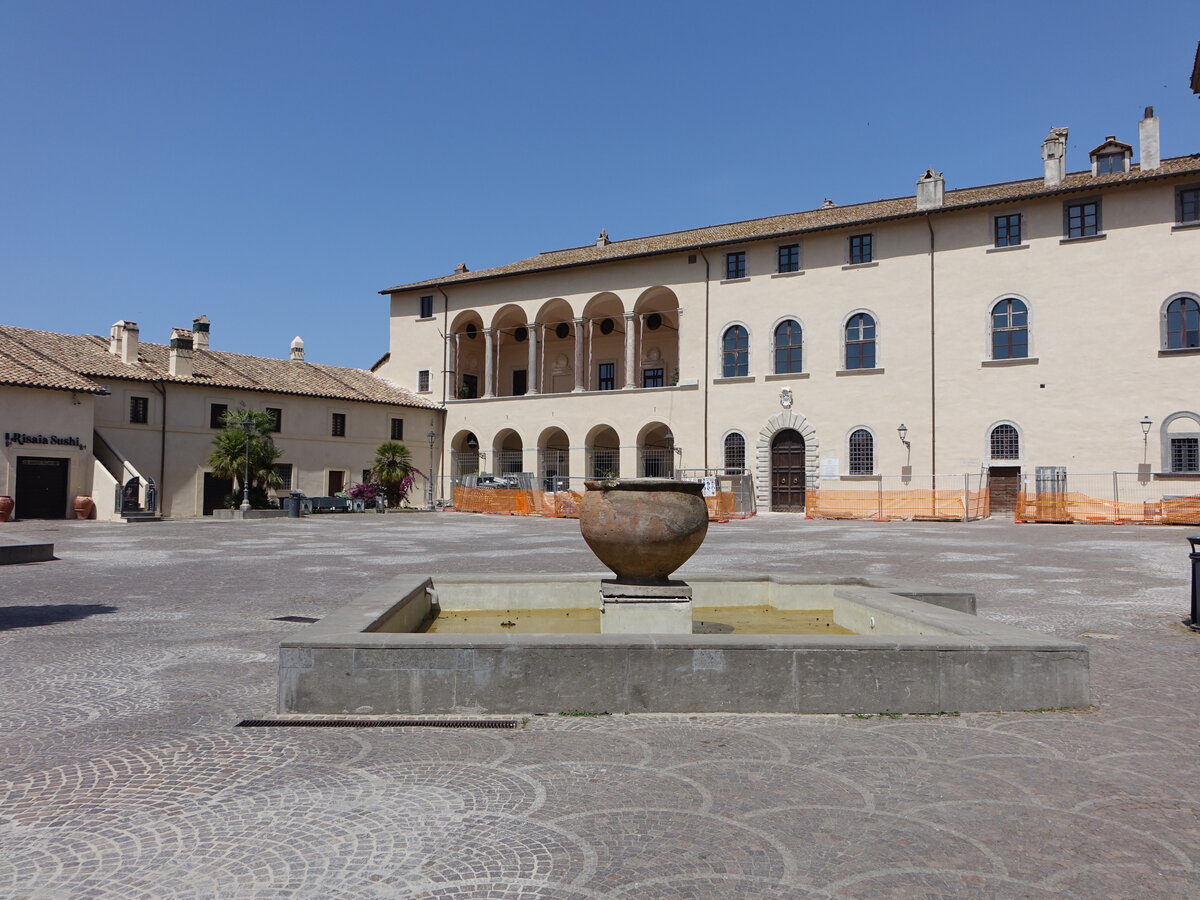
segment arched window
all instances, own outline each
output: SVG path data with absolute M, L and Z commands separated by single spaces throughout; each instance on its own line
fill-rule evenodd
M 740 325 L 732 325 L 725 331 L 722 340 L 722 366 L 723 378 L 735 377 L 748 375 L 749 342 L 747 329 Z
M 1166 311 L 1166 349 L 1183 349 L 1200 347 L 1200 305 L 1194 298 L 1182 297 L 1169 302 Z
M 1014 298 L 1006 298 L 996 303 L 992 309 L 992 358 L 998 360 L 1028 358 L 1028 308 L 1022 300 Z
M 999 424 L 992 429 L 990 436 L 990 453 L 991 459 L 1015 460 L 1020 458 L 1020 440 L 1018 430 L 1012 424 Z
M 776 374 L 795 373 L 802 372 L 802 330 L 800 325 L 797 321 L 788 319 L 782 322 L 775 328 L 774 337 L 774 370 Z
M 848 447 L 849 453 L 849 475 L 869 475 L 874 473 L 873 435 L 866 428 L 858 428 L 850 434 Z
M 865 369 L 874 368 L 876 364 L 876 323 L 871 315 L 864 313 L 857 313 L 848 320 L 845 327 L 845 369 Z
M 732 470 L 745 470 L 745 456 L 746 444 L 744 436 L 736 431 L 726 436 L 724 442 L 724 466 L 728 473 Z

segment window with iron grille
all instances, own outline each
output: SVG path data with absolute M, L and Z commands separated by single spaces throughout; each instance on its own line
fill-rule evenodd
M 994 220 L 994 247 L 1000 247 L 1017 246 L 1021 244 L 1022 232 L 1021 213 L 996 216 Z
M 860 428 L 851 433 L 848 446 L 849 464 L 849 475 L 871 475 L 874 471 L 873 436 L 870 431 Z
M 876 364 L 876 323 L 871 315 L 864 313 L 852 315 L 845 326 L 845 369 L 865 369 L 874 368 Z
M 849 237 L 849 258 L 850 264 L 870 263 L 873 259 L 872 234 L 867 234 L 853 235 Z
M 293 464 L 287 463 L 275 463 L 274 469 L 281 479 L 279 489 L 290 491 L 293 486 Z
M 655 368 L 647 368 L 643 370 L 643 387 L 647 388 L 664 386 L 664 369 L 660 367 Z
M 269 407 L 264 410 L 271 418 L 270 431 L 276 433 L 282 432 L 282 412 L 281 408 L 271 408 Z
M 433 316 L 433 295 L 420 296 L 420 308 L 419 312 L 421 318 L 429 318 Z
M 799 271 L 800 267 L 800 251 L 799 244 L 782 245 L 778 249 L 778 273 L 787 273 Z
M 723 378 L 735 377 L 748 375 L 748 332 L 743 326 L 733 325 L 726 330 L 722 339 L 722 366 Z
M 1015 298 L 1006 298 L 995 304 L 991 312 L 992 326 L 992 360 L 1028 358 L 1028 310 L 1025 302 Z
M 129 423 L 133 423 L 144 424 L 148 422 L 148 398 L 133 396 L 130 399 Z
M 346 414 L 342 413 L 332 413 L 331 426 L 331 436 L 342 437 L 346 436 Z
M 1170 451 L 1171 471 L 1175 473 L 1191 473 L 1200 472 L 1200 438 L 1192 437 L 1178 437 L 1170 439 Z
M 1200 222 L 1200 187 L 1188 187 L 1177 190 L 1177 222 L 1182 223 Z
M 740 279 L 746 276 L 746 253 L 742 251 L 726 253 L 726 280 Z
M 786 320 L 775 327 L 774 336 L 774 370 L 776 374 L 797 373 L 802 372 L 802 332 L 800 324 L 794 320 Z
M 1016 428 L 1009 424 L 1000 424 L 993 428 L 990 435 L 990 453 L 991 459 L 1015 460 L 1020 458 L 1020 444 L 1019 435 Z
M 401 418 L 391 418 L 390 425 L 390 439 L 394 441 L 402 441 L 404 436 L 404 420 Z
M 1193 299 L 1184 297 L 1175 299 L 1168 304 L 1166 314 L 1166 349 L 1183 349 L 1200 347 L 1200 303 Z
M 210 427 L 216 429 L 220 429 L 224 427 L 223 417 L 228 410 L 228 404 L 215 403 L 210 405 Z
M 1066 204 L 1064 208 L 1065 230 L 1067 238 L 1076 238 L 1096 235 L 1100 233 L 1100 200 L 1094 200 L 1078 203 Z
M 597 390 L 604 391 L 610 391 L 615 390 L 615 363 L 608 362 L 598 364 L 597 377 Z
M 430 389 L 430 370 L 419 370 L 418 377 L 418 392 L 428 392 Z
M 724 465 L 726 470 L 744 470 L 746 462 L 746 443 L 745 438 L 742 434 L 735 432 L 727 435 L 724 441 Z

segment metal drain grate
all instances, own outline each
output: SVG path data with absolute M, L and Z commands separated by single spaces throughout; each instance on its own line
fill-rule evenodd
M 458 719 L 445 720 L 425 719 L 248 719 L 238 722 L 236 727 L 291 727 L 348 728 L 410 727 L 470 728 L 489 729 L 515 729 L 517 725 L 516 719 L 486 719 L 480 720 Z
M 276 621 L 298 623 L 315 623 L 319 621 L 319 618 L 296 615 L 284 615 L 286 616 L 274 617 L 271 621 Z

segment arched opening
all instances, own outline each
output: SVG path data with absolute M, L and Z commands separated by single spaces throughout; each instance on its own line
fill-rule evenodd
M 539 438 L 538 451 L 538 475 L 545 491 L 565 491 L 570 489 L 569 441 L 565 432 L 561 428 L 554 427 L 544 430 Z
M 591 479 L 604 479 L 620 477 L 620 447 L 618 435 L 614 429 L 606 425 L 595 426 L 589 433 L 586 442 L 587 472 Z
M 460 399 L 473 399 L 481 396 L 485 366 L 485 342 L 482 319 L 476 311 L 466 311 L 458 315 L 451 326 L 449 354 L 452 377 L 450 397 Z
M 576 386 L 575 368 L 576 352 L 576 328 L 573 311 L 564 299 L 554 299 L 543 305 L 537 316 L 537 321 L 542 324 L 540 338 L 542 342 L 539 355 L 537 386 L 538 392 L 557 393 L 571 392 Z
M 480 447 L 476 435 L 472 432 L 464 430 L 457 433 L 450 442 L 450 458 L 451 487 L 461 486 L 465 476 L 478 474 L 480 470 Z
M 1002 299 L 993 305 L 991 312 L 992 346 L 992 359 L 996 360 L 1028 358 L 1029 354 L 1028 308 L 1021 299 L 1011 297 Z
M 520 307 L 509 305 L 497 311 L 492 324 L 496 358 L 494 394 L 498 396 L 520 396 L 529 392 L 531 370 L 536 364 L 531 365 L 531 347 L 536 347 L 536 339 L 532 337 L 525 312 Z
M 804 437 L 796 429 L 787 428 L 775 433 L 771 443 L 771 510 L 786 512 L 802 512 L 805 508 L 806 469 Z
M 746 439 L 740 432 L 732 432 L 725 436 L 723 444 L 723 458 L 726 475 L 742 474 L 746 468 Z
M 623 306 L 619 297 L 611 292 L 604 292 L 593 297 L 584 309 L 587 332 L 586 350 L 587 356 L 585 363 L 587 374 L 585 389 L 599 391 L 615 390 L 624 386 L 626 325 Z
M 634 355 L 636 366 L 633 376 L 633 385 L 647 388 L 669 386 L 679 383 L 679 302 L 675 293 L 666 287 L 656 286 L 644 291 L 634 305 L 635 316 L 632 323 L 635 330 Z
M 675 454 L 674 437 L 669 428 L 664 423 L 651 423 L 643 428 L 639 434 L 638 443 L 639 477 L 674 478 L 674 460 Z
M 1180 474 L 1200 474 L 1200 416 L 1193 412 L 1177 412 L 1167 417 L 1161 426 L 1162 446 L 1162 471 Z
M 524 453 L 523 442 L 519 434 L 511 429 L 504 429 L 496 435 L 493 445 L 493 474 L 499 476 L 510 475 L 526 471 L 524 464 Z
M 1021 435 L 1016 426 L 1008 421 L 992 425 L 987 434 L 988 465 L 988 483 L 990 516 L 1005 516 L 1014 514 L 1021 480 Z

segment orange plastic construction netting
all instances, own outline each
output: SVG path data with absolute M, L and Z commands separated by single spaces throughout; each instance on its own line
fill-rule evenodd
M 1200 495 L 1196 495 L 1141 502 L 1125 502 L 1096 498 L 1075 492 L 1025 494 L 1021 491 L 1017 496 L 1015 520 L 1021 522 L 1116 524 L 1120 523 L 1143 524 L 1200 524 Z
M 554 518 L 578 518 L 583 494 L 575 491 L 560 491 L 552 492 L 486 488 L 473 488 L 455 487 L 454 492 L 454 505 L 457 511 L 509 515 L 535 515 Z M 743 511 L 738 508 L 736 495 L 728 492 L 720 492 L 713 497 L 705 498 L 710 520 L 724 520 L 749 517 L 754 511 Z
M 854 491 L 821 489 L 806 491 L 806 514 L 813 518 L 893 520 L 931 519 L 946 520 L 978 519 L 989 515 L 989 494 L 986 489 L 965 492 L 961 490 L 914 490 Z

